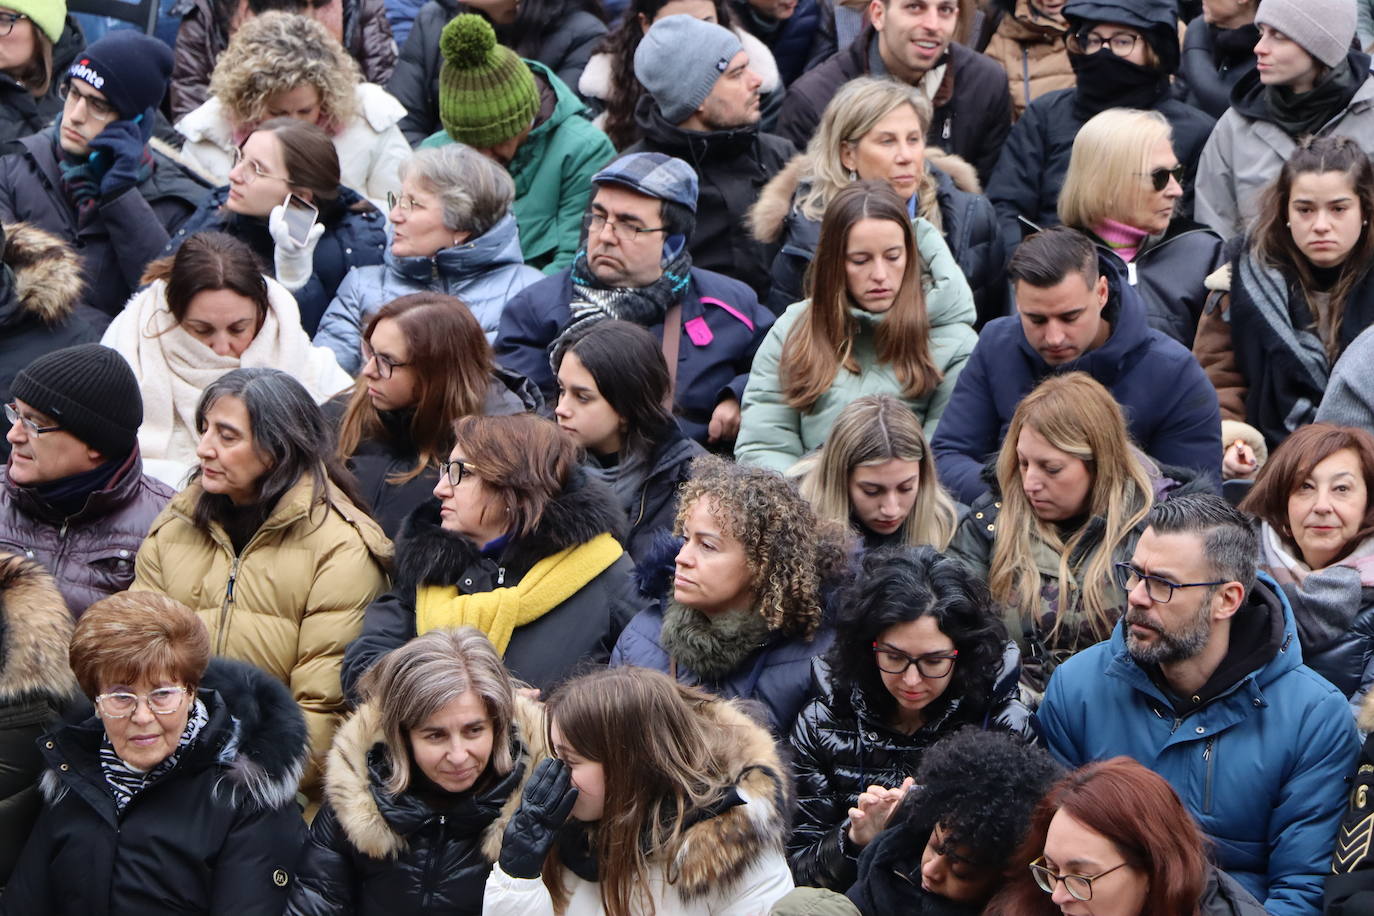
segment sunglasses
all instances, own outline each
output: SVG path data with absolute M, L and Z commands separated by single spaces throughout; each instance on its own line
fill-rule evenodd
M 1180 164 L 1172 168 L 1155 168 L 1148 173 L 1154 191 L 1162 191 L 1168 186 L 1170 178 L 1183 185 L 1185 171 L 1184 166 Z

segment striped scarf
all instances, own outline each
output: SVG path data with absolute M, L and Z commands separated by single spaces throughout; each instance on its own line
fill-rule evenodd
M 208 721 L 208 713 L 203 702 L 196 698 L 175 752 L 150 770 L 142 771 L 130 766 L 118 757 L 107 735 L 103 740 L 99 755 L 101 767 L 114 800 L 118 812 L 122 812 L 137 793 L 156 782 L 175 767 L 182 752 L 194 742 Z

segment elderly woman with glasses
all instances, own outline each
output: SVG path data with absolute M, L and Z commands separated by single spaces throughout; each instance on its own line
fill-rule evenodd
M 622 548 L 626 519 L 614 494 L 580 467 L 578 446 L 551 421 L 528 414 L 493 417 L 465 416 L 454 425 L 455 443 L 433 491 L 436 499 L 418 507 L 406 521 L 397 556 L 397 574 L 392 590 L 367 607 L 361 636 L 347 648 L 343 671 L 344 688 L 352 693 L 362 674 L 385 653 L 435 628 L 476 627 L 490 639 L 514 677 L 543 690 L 566 679 L 579 666 L 606 662 L 622 628 L 641 606 L 630 557 Z
M 255 667 L 211 657 L 211 636 L 197 615 L 177 600 L 155 593 L 122 592 L 93 604 L 77 623 L 70 647 L 70 663 L 80 687 L 95 704 L 95 715 L 81 723 L 63 725 L 40 740 L 39 749 L 49 770 L 42 781 L 45 805 L 4 894 L 5 912 L 60 916 L 99 913 L 281 913 L 306 830 L 294 796 L 307 755 L 305 722 L 286 688 Z
M 854 581 L 840 595 L 835 639 L 824 662 L 817 666 L 820 694 L 803 709 L 790 735 L 799 804 L 787 850 L 797 882 L 844 891 L 856 881 L 858 854 L 882 831 L 913 781 L 927 749 L 965 725 L 1011 730 L 1032 741 L 1029 711 L 1019 701 L 1016 675 L 1019 657 L 984 585 L 961 564 L 929 547 L 904 547 L 868 552 Z
M 489 341 L 494 341 L 506 300 L 544 276 L 538 270 L 525 266 L 512 205 L 516 189 L 510 175 L 491 159 L 460 143 L 415 152 L 401 167 L 401 194 L 388 196 L 393 237 L 382 264 L 359 268 L 343 280 L 315 335 L 315 344 L 331 347 L 343 369 L 356 373 L 362 368 L 360 349 L 362 331 L 371 316 L 385 304 L 405 294 L 428 290 L 460 298 L 475 315 Z

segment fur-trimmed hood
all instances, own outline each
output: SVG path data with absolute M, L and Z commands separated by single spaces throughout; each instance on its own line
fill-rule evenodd
M 1362 733 L 1366 733 L 1374 731 L 1374 690 L 1365 695 L 1357 716 L 1357 726 Z
M 517 581 L 540 560 L 560 551 L 585 543 L 600 534 L 608 532 L 623 544 L 627 522 L 608 486 L 590 477 L 581 466 L 574 466 L 564 490 L 549 501 L 539 522 L 530 534 L 510 541 L 497 561 Z M 438 502 L 430 500 L 415 510 L 404 522 L 397 540 L 397 586 L 404 591 L 412 591 L 421 584 L 449 584 L 453 576 L 482 560 L 481 547 L 465 537 L 441 528 Z
M 3 262 L 12 272 L 15 297 L 19 313 L 36 318 L 49 325 L 57 324 L 70 317 L 80 302 L 85 291 L 85 283 L 81 259 L 68 244 L 54 235 L 22 221 L 3 226 L 4 238 Z
M 362 854 L 376 860 L 395 859 L 408 848 L 406 833 L 383 809 L 379 799 L 387 799 L 372 752 L 384 740 L 379 708 L 371 702 L 362 704 L 337 730 L 325 768 L 325 796 L 350 843 Z M 497 861 L 505 826 L 520 804 L 523 787 L 538 760 L 548 756 L 542 704 L 517 694 L 511 741 L 517 750 L 515 771 L 474 798 L 475 807 L 493 806 L 500 812 L 481 831 L 481 853 L 489 863 Z
M 0 555 L 0 655 L 0 704 L 44 697 L 63 703 L 79 694 L 79 688 L 69 666 L 68 651 L 74 627 L 72 616 L 53 579 L 40 563 L 17 556 Z

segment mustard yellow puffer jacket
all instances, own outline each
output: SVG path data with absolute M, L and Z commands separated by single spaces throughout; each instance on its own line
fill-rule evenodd
M 183 602 L 208 625 L 214 653 L 255 664 L 288 685 L 305 715 L 313 754 L 301 785 L 307 796 L 318 802 L 320 769 L 345 706 L 339 673 L 344 650 L 360 632 L 365 607 L 387 588 L 392 546 L 376 523 L 330 484 L 327 495 L 315 496 L 313 479 L 303 478 L 281 496 L 274 510 L 237 557 L 225 530 L 213 522 L 208 531 L 193 524 L 194 508 L 203 491 L 196 481 L 175 496 L 154 522 L 137 556 L 134 590 L 158 591 Z

